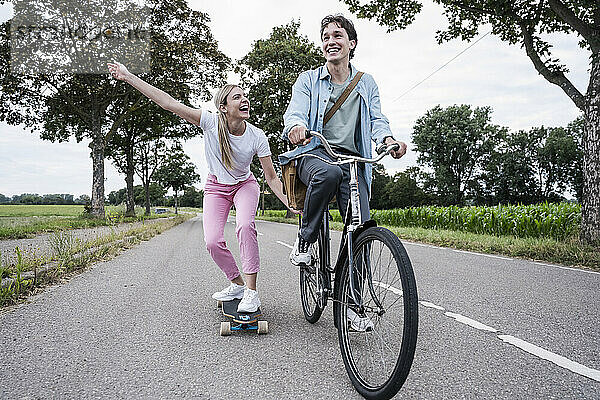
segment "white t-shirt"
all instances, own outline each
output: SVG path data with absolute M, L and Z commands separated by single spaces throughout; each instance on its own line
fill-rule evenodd
M 259 157 L 271 156 L 271 153 L 268 141 L 264 131 L 246 122 L 246 129 L 243 135 L 237 136 L 228 133 L 232 151 L 233 163 L 233 170 L 228 170 L 222 162 L 220 147 L 218 137 L 218 115 L 206 110 L 202 110 L 201 114 L 200 125 L 204 132 L 205 148 L 205 155 L 209 171 L 213 175 L 217 178 L 217 182 L 224 184 L 234 184 L 246 180 L 250 175 L 250 165 L 255 154 Z

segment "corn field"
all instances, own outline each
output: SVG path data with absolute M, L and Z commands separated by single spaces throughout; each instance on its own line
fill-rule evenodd
M 543 203 L 535 205 L 521 206 L 467 207 L 459 207 L 455 206 L 443 207 L 430 206 L 404 209 L 384 210 L 371 210 L 371 216 L 378 224 L 405 227 L 418 227 L 430 229 L 443 229 L 499 236 L 512 236 L 522 238 L 552 238 L 556 240 L 563 240 L 573 235 L 577 234 L 581 220 L 581 205 L 568 203 Z
M 517 205 L 486 207 L 463 207 L 451 206 L 447 207 L 429 206 L 403 209 L 383 210 L 371 210 L 371 216 L 378 224 L 383 225 L 402 227 L 417 227 L 429 229 L 442 229 L 460 231 L 497 236 L 512 236 L 522 238 L 551 238 L 557 240 L 564 240 L 578 233 L 581 217 L 581 208 L 579 204 L 565 203 L 544 203 L 535 205 L 521 206 Z M 267 211 L 265 215 L 285 217 L 285 211 Z M 330 210 L 334 221 L 342 222 L 341 217 L 338 210 Z

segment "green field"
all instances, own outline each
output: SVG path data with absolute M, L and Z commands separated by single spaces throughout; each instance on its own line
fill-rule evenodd
M 111 225 L 124 222 L 131 222 L 143 219 L 150 219 L 168 217 L 174 214 L 152 214 L 148 217 L 143 216 L 144 208 L 136 207 L 136 217 L 123 217 L 125 208 L 120 206 L 106 206 L 106 219 L 91 218 L 83 215 L 84 206 L 76 205 L 0 205 L 0 239 L 17 239 L 30 237 L 36 234 L 47 232 L 53 232 L 72 229 Z
M 0 205 L 0 217 L 23 217 L 60 216 L 64 217 L 69 216 L 78 216 L 82 214 L 84 210 L 84 205 Z

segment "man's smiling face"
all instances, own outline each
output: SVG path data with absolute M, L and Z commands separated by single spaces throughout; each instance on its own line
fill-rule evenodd
M 341 27 L 335 22 L 331 22 L 324 28 L 322 35 L 322 48 L 323 54 L 327 61 L 333 64 L 337 64 L 345 60 L 349 60 L 349 56 L 350 50 L 356 46 L 356 40 L 349 40 L 349 36 L 345 29 Z

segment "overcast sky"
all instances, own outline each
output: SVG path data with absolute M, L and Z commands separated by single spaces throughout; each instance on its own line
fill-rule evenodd
M 373 75 L 379 87 L 383 112 L 389 119 L 396 138 L 409 143 L 409 153 L 402 159 L 384 163 L 390 173 L 416 165 L 416 154 L 411 151 L 411 134 L 415 121 L 435 105 L 469 104 L 473 106 L 489 106 L 493 108 L 492 122 L 514 130 L 527 129 L 536 126 L 564 126 L 579 115 L 579 111 L 561 89 L 544 80 L 536 71 L 523 50 L 516 46 L 509 46 L 490 34 L 419 86 L 401 97 L 407 90 L 468 47 L 469 43 L 457 40 L 440 45 L 434 41 L 435 31 L 447 25 L 439 7 L 426 0 L 422 12 L 407 30 L 390 33 L 372 21 L 356 19 L 339 0 L 305 0 L 301 2 L 219 0 L 188 0 L 191 8 L 209 13 L 211 20 L 210 27 L 222 51 L 234 60 L 247 54 L 255 40 L 268 37 L 273 27 L 285 24 L 294 19 L 301 22 L 300 31 L 316 44 L 320 43 L 319 32 L 320 20 L 327 14 L 341 12 L 354 20 L 358 34 L 358 44 L 353 63 L 358 69 Z M 55 143 L 44 141 L 22 128 L 0 124 L 0 193 L 9 196 L 24 193 L 47 194 L 51 193 L 90 194 L 92 179 L 88 142 Z M 577 36 L 552 36 L 555 54 L 570 70 L 568 76 L 583 94 L 587 88 L 589 54 L 577 45 Z M 196 164 L 204 182 L 206 174 L 202 138 L 187 141 L 184 149 Z M 124 187 L 124 176 L 118 174 L 107 159 L 105 165 L 105 194 Z M 0 6 L 0 23 L 11 17 L 11 6 Z M 230 73 L 230 83 L 237 83 L 238 78 Z M 201 103 L 204 108 L 213 109 L 212 103 Z M 484 27 L 479 36 L 488 33 Z

